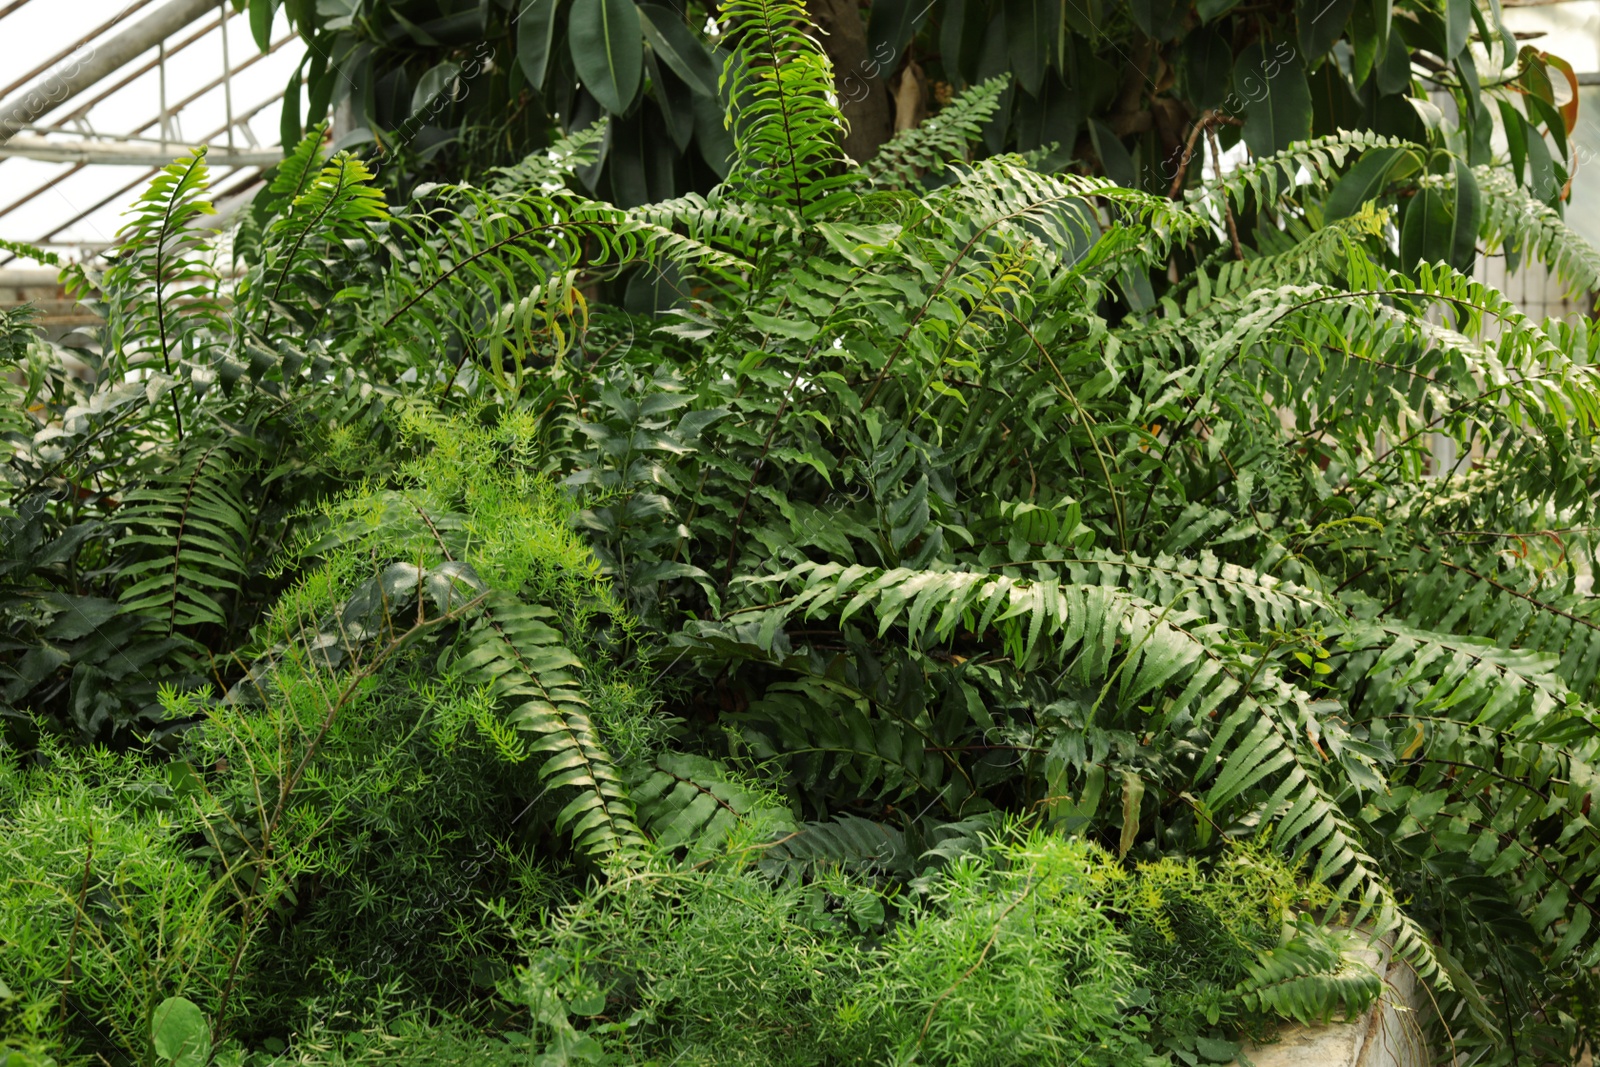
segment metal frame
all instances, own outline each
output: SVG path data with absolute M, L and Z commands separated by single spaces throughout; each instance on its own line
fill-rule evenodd
M 75 213 L 37 238 L 33 244 L 59 243 L 60 235 L 147 182 L 177 151 L 204 146 L 219 187 L 235 197 L 261 181 L 261 171 L 282 159 L 282 149 L 261 147 L 277 141 L 275 123 L 272 137 L 249 126 L 257 115 L 283 100 L 283 91 L 239 111 L 233 78 L 298 40 L 293 31 L 270 44 L 265 53 L 252 49 L 236 62 L 228 32 L 238 28 L 229 0 L 122 0 L 115 16 L 0 89 L 0 166 L 13 157 L 71 164 L 9 202 L 0 204 L 0 218 L 10 216 L 90 166 L 112 164 L 137 168 L 125 182 Z M 112 133 L 94 128 L 93 108 L 153 71 L 159 71 L 156 115 L 130 131 Z M 166 62 L 216 33 L 222 59 L 222 73 L 176 101 L 167 98 Z M 221 88 L 225 123 L 201 137 L 185 137 L 176 122 L 189 106 Z M 20 10 L 32 0 L 0 0 L 0 20 Z M 17 257 L 3 256 L 0 267 Z

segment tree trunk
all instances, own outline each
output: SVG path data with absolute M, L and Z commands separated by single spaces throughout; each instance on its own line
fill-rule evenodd
M 893 133 L 894 120 L 886 80 L 894 71 L 878 69 L 880 65 L 868 54 L 865 19 L 857 0 L 806 0 L 808 13 L 821 31 L 821 42 L 833 65 L 840 106 L 849 127 L 843 146 L 845 153 L 858 163 L 870 160 Z

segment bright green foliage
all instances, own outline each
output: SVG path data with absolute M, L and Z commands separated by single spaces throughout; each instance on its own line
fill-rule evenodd
M 774 883 L 731 853 L 715 864 L 649 866 L 601 888 L 557 917 L 539 936 L 541 945 L 505 988 L 542 1023 L 552 1045 L 601 1063 L 788 1064 L 942 1063 L 996 1065 L 1144 1062 L 1146 1018 L 1127 1014 L 1128 1000 L 1140 1000 L 1174 1033 L 1175 1046 L 1193 1054 L 1196 1036 L 1242 1005 L 1233 983 L 1256 988 L 1251 968 L 1264 948 L 1280 949 L 1279 931 L 1296 897 L 1293 873 L 1264 859 L 1210 879 L 1194 868 L 1162 862 L 1126 872 L 1096 846 L 1039 832 L 1001 837 L 923 880 L 913 895 L 887 893 L 836 873 Z M 1378 980 L 1367 970 L 1363 984 L 1350 987 L 1352 1012 L 1371 1002 Z M 1357 974 L 1361 966 L 1335 954 L 1315 974 L 1329 980 L 1342 966 Z M 1147 974 L 1140 967 L 1147 958 L 1163 969 Z M 1187 926 L 1221 921 L 1201 933 Z M 1112 918 L 1127 915 L 1127 933 Z
M 55 1049 L 77 1055 L 141 1053 L 150 1047 L 152 1014 L 170 994 L 208 999 L 222 986 L 239 935 L 227 915 L 225 887 L 190 856 L 191 847 L 175 832 L 188 824 L 181 802 L 162 775 L 150 773 L 139 761 L 123 761 L 108 752 L 52 749 L 53 767 L 21 771 L 0 764 L 0 883 L 5 885 L 6 908 L 0 909 L 0 943 L 6 946 L 3 981 L 10 994 L 0 1005 L 1 1034 L 55 1034 L 59 1022 L 82 1010 L 92 1014 L 94 1026 L 75 1029 L 72 1042 Z
M 985 123 L 991 119 L 1008 87 L 1008 80 L 1002 77 L 991 79 L 968 90 L 921 125 L 905 129 L 884 145 L 877 155 L 861 167 L 862 173 L 877 185 L 898 188 L 915 188 L 919 179 L 936 183 L 949 165 L 965 161 L 970 147 L 981 135 Z

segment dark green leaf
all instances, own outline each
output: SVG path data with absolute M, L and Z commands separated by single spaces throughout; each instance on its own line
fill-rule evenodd
M 1137 175 L 1131 155 L 1109 126 L 1097 119 L 1090 119 L 1088 126 L 1093 146 L 1101 161 L 1102 168 L 1106 176 L 1121 186 L 1131 188 L 1137 183 Z
M 1203 23 L 1210 23 L 1236 6 L 1241 0 L 1197 0 L 1195 9 Z
M 272 25 L 279 0 L 249 0 L 249 19 L 252 35 L 258 48 L 264 53 L 270 46 Z
M 1308 67 L 1313 66 L 1324 57 L 1343 33 L 1356 0 L 1298 0 L 1296 12 L 1298 36 L 1302 63 Z
M 976 67 L 984 40 L 986 23 L 985 5 L 977 0 L 946 0 L 940 19 L 940 48 L 946 74 L 961 84 L 972 82 L 976 75 Z
M 1454 183 L 1452 211 L 1453 230 L 1450 243 L 1449 262 L 1463 273 L 1471 273 L 1475 257 L 1477 235 L 1482 222 L 1483 203 L 1478 184 L 1470 167 L 1460 159 L 1452 159 L 1452 168 Z
M 643 59 L 642 25 L 638 10 L 632 0 L 574 0 L 569 19 L 569 46 L 575 69 L 584 86 L 609 113 L 622 114 L 632 105 L 642 79 Z
M 723 122 L 724 110 L 717 95 L 694 93 L 692 99 L 695 139 L 704 160 L 719 177 L 727 177 L 734 155 L 735 149 L 732 135 Z
M 655 89 L 654 96 L 663 123 L 673 143 L 680 152 L 686 150 L 694 134 L 694 93 L 672 72 L 661 67 L 653 54 L 646 54 L 646 67 Z
M 1420 262 L 1432 263 L 1448 260 L 1452 249 L 1454 220 L 1448 204 L 1436 189 L 1426 188 L 1414 195 L 1405 209 L 1401 230 L 1400 250 L 1402 269 L 1410 271 Z
M 1561 188 L 1556 176 L 1554 162 L 1543 134 L 1524 118 L 1521 123 L 1529 165 L 1528 188 L 1535 198 L 1553 206 L 1559 200 Z
M 438 64 L 428 70 L 419 81 L 412 97 L 409 113 L 414 116 L 427 112 L 438 100 L 450 98 L 456 91 L 461 72 L 461 65 L 452 61 L 447 61 Z
M 1391 33 L 1375 69 L 1375 77 L 1379 93 L 1385 95 L 1401 93 L 1409 89 L 1411 82 L 1411 65 L 1410 54 L 1400 33 Z
M 543 87 L 551 54 L 557 9 L 561 0 L 527 0 L 519 9 L 517 20 L 517 61 L 529 85 L 537 90 Z
M 298 143 L 303 135 L 300 116 L 302 76 L 299 67 L 292 74 L 284 92 L 280 122 L 280 142 L 286 149 Z
M 1394 164 L 1407 150 L 1393 147 L 1371 149 L 1344 175 L 1331 191 L 1324 207 L 1324 219 L 1329 222 L 1354 215 L 1366 201 L 1376 199 L 1383 189 Z
M 1281 42 L 1269 47 L 1259 43 L 1247 47 L 1239 56 L 1234 69 L 1234 91 L 1245 100 L 1246 114 L 1242 137 L 1252 153 L 1259 158 L 1272 155 L 1311 135 L 1312 101 L 1304 70 L 1292 47 Z
M 1188 5 L 1186 0 L 1131 0 L 1131 13 L 1135 22 L 1145 34 L 1160 42 L 1175 38 L 1181 29 Z
M 905 49 L 926 17 L 931 6 L 926 0 L 875 0 L 870 7 L 867 41 L 869 70 L 878 77 L 887 80 L 898 68 Z
M 1226 98 L 1230 82 L 1233 57 L 1228 43 L 1216 31 L 1203 27 L 1188 33 L 1182 44 L 1179 59 L 1179 67 L 1183 80 L 1185 93 L 1195 108 L 1203 111 L 1217 106 Z
M 1507 140 L 1513 180 L 1520 184 L 1523 178 L 1527 156 L 1527 147 L 1522 117 L 1511 102 L 1503 99 L 1497 102 Z
M 701 39 L 687 26 L 676 12 L 661 5 L 645 3 L 638 5 L 643 32 L 653 51 L 684 83 L 697 92 L 713 95 L 717 92 L 718 72 L 709 50 Z
M 1475 5 L 1473 0 L 1446 0 L 1445 41 L 1445 60 L 1453 60 L 1465 47 L 1471 32 Z
M 1048 64 L 1051 43 L 1056 39 L 1060 0 L 1003 0 L 1004 15 L 1011 68 L 1020 87 L 1036 96 L 1040 91 Z

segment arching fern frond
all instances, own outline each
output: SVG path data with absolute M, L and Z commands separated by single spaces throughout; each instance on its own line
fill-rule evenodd
M 490 184 L 491 191 L 498 195 L 525 194 L 550 194 L 563 189 L 568 178 L 576 171 L 597 162 L 607 127 L 607 120 L 603 119 L 583 129 L 570 132 L 558 138 L 549 146 L 532 153 L 513 166 L 492 168 L 496 176 Z
M 564 646 L 549 609 L 524 604 L 503 592 L 489 595 L 482 619 L 467 636 L 468 647 L 460 666 L 489 687 L 505 707 L 510 721 L 533 738 L 529 752 L 546 756 L 538 770 L 547 790 L 576 792 L 555 818 L 556 829 L 568 831 L 579 848 L 596 855 L 624 854 L 644 844 L 622 781 L 589 717 L 576 672 L 583 663 Z
M 1361 1017 L 1384 992 L 1384 980 L 1350 950 L 1350 935 L 1302 923 L 1293 937 L 1262 953 L 1249 969 L 1249 974 L 1230 993 L 1249 1009 L 1269 1013 L 1304 1024 L 1327 1025 L 1337 1014 L 1350 1021 Z
M 1209 201 L 1219 204 L 1231 199 L 1236 209 L 1242 209 L 1252 193 L 1261 204 L 1270 204 L 1303 183 L 1319 190 L 1336 176 L 1347 160 L 1370 149 L 1412 147 L 1408 141 L 1363 130 L 1341 130 L 1335 133 L 1296 143 L 1279 153 L 1249 162 L 1202 186 L 1188 191 L 1186 197 L 1190 203 Z
M 1397 952 L 1431 975 L 1439 968 L 1427 937 L 1400 908 L 1384 876 L 1324 782 L 1324 758 L 1311 744 L 1326 738 L 1346 774 L 1382 786 L 1374 758 L 1346 742 L 1346 729 L 1320 704 L 1259 657 L 1241 658 L 1222 633 L 1171 603 L 1161 606 L 1114 587 L 1075 585 L 1052 578 L 1025 580 L 1004 575 L 804 564 L 769 581 L 802 590 L 764 612 L 758 635 L 776 635 L 786 617 L 830 618 L 842 625 L 858 614 L 876 619 L 879 638 L 896 627 L 914 649 L 946 644 L 959 634 L 996 637 L 1005 659 L 1019 672 L 1058 663 L 1060 676 L 1099 694 L 1094 707 L 1111 701 L 1115 717 L 1151 700 L 1162 710 L 1147 728 L 1159 732 L 1169 723 L 1183 723 L 1211 734 L 1208 749 L 1189 781 L 1168 786 L 1179 791 L 1210 783 L 1198 803 L 1210 821 L 1247 808 L 1262 824 L 1273 823 L 1276 847 L 1317 857 L 1316 876 L 1333 886 L 1335 899 L 1397 942 Z
M 125 367 L 155 361 L 166 375 L 172 375 L 181 358 L 212 345 L 223 330 L 219 278 L 211 262 L 211 237 L 200 226 L 201 219 L 215 212 L 207 198 L 208 178 L 204 148 L 166 165 L 141 195 L 129 213 L 134 217 L 118 231 L 119 244 L 101 282 L 108 314 L 111 346 Z
M 285 183 L 294 179 L 305 188 L 295 196 L 287 213 L 274 222 L 265 235 L 262 286 L 255 299 L 277 302 L 285 298 L 286 285 L 291 295 L 306 291 L 320 292 L 326 287 L 309 257 L 320 251 L 322 246 L 346 240 L 359 240 L 369 236 L 371 225 L 389 218 L 383 195 L 372 183 L 374 176 L 360 159 L 343 151 L 326 164 L 308 183 L 305 174 L 284 176 Z M 309 172 L 314 155 L 302 161 Z
M 937 172 L 950 163 L 965 161 L 971 145 L 981 138 L 983 128 L 998 108 L 1000 99 L 1010 82 L 1009 76 L 1000 76 L 968 88 L 937 113 L 917 126 L 901 131 L 881 147 L 873 159 L 861 165 L 858 172 L 874 185 L 883 188 L 916 188 L 922 174 Z
M 1480 234 L 1491 248 L 1498 246 L 1513 254 L 1543 262 L 1566 286 L 1569 294 L 1591 293 L 1600 288 L 1600 252 L 1570 228 L 1554 210 L 1537 200 L 1505 169 L 1483 166 L 1472 170 L 1485 204 Z
M 719 850 L 742 821 L 759 822 L 763 829 L 782 833 L 793 827 L 793 818 L 786 808 L 774 803 L 771 796 L 739 778 L 718 761 L 686 753 L 664 752 L 635 774 L 629 791 L 642 827 L 662 849 L 686 848 L 691 855 L 702 855 Z
M 908 847 L 905 833 L 893 826 L 852 815 L 842 815 L 828 821 L 806 823 L 765 849 L 759 863 L 762 870 L 772 875 L 782 875 L 805 869 L 840 867 L 855 872 L 880 871 L 902 876 L 915 874 L 917 857 Z

